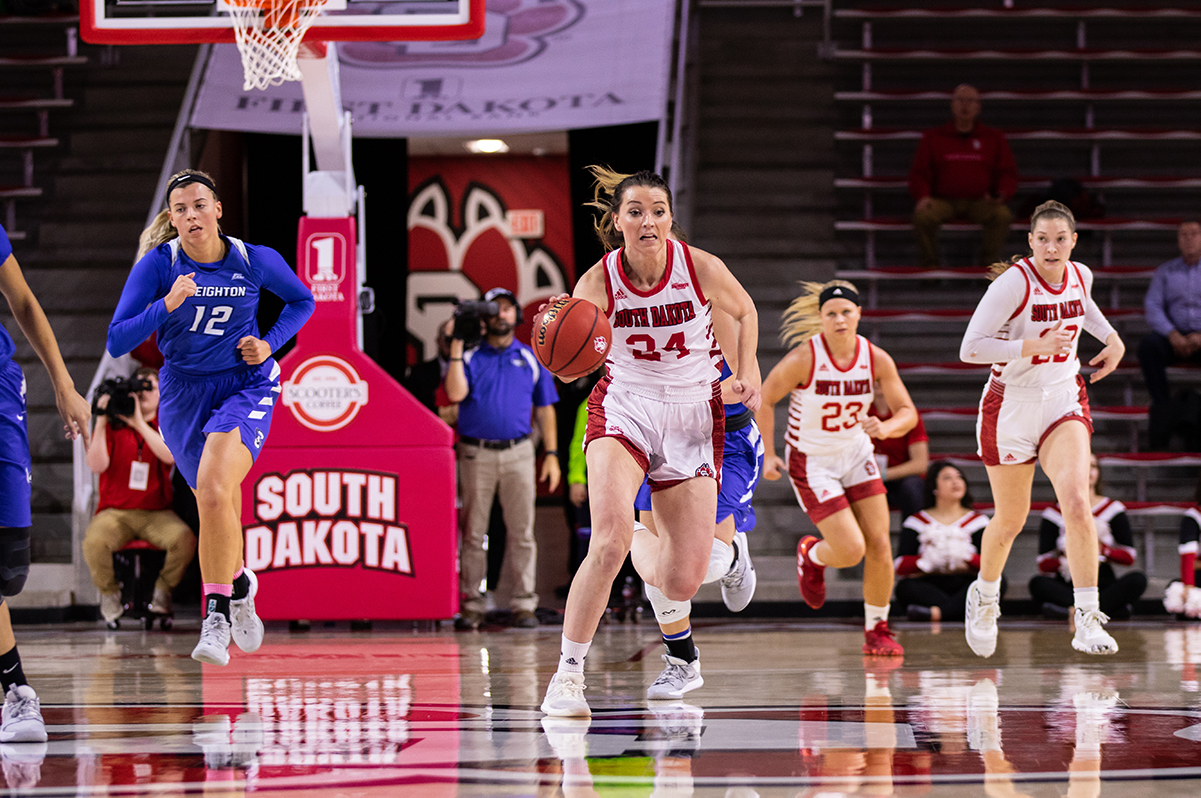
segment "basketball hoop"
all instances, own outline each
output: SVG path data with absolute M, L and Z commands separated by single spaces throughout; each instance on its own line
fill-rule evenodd
M 302 77 L 297 62 L 299 48 L 306 33 L 326 5 L 326 0 L 225 0 L 233 25 L 236 43 L 241 55 L 244 72 L 244 90 L 262 89 L 288 81 L 299 81 Z

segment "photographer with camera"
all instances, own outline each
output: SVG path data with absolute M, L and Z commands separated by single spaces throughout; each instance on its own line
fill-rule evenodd
M 95 427 L 87 453 L 86 464 L 100 478 L 96 513 L 86 531 L 82 546 L 84 557 L 101 597 L 101 614 L 106 622 L 115 622 L 123 613 L 121 590 L 114 572 L 113 554 L 137 538 L 165 551 L 165 561 L 157 579 L 149 608 L 154 614 L 172 614 L 171 592 L 179 584 L 197 546 L 193 531 L 172 511 L 171 472 L 175 462 L 158 429 L 159 379 L 156 368 L 140 368 L 131 379 L 108 379 L 97 388 L 94 400 Z
M 536 548 L 534 536 L 535 458 L 531 417 L 536 417 L 546 451 L 538 481 L 546 481 L 553 492 L 560 481 L 555 404 L 558 398 L 552 374 L 538 363 L 531 348 L 514 339 L 514 328 L 521 323 L 521 310 L 516 296 L 505 288 L 494 288 L 485 293 L 483 302 L 461 302 L 456 310 L 445 389 L 449 400 L 460 403 L 457 449 L 462 500 L 462 530 L 460 584 L 463 605 L 455 629 L 474 630 L 484 618 L 484 596 L 481 586 L 487 571 L 485 540 L 494 496 L 499 494 L 507 535 L 506 558 L 515 578 L 511 602 L 513 626 L 529 628 L 537 627 Z

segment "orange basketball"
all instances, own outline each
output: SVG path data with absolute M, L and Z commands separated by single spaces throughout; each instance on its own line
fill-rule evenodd
M 532 335 L 532 345 L 538 360 L 550 371 L 564 381 L 571 381 L 591 373 L 603 364 L 611 345 L 612 333 L 609 321 L 599 307 L 586 300 L 567 297 L 554 302 L 535 320 Z

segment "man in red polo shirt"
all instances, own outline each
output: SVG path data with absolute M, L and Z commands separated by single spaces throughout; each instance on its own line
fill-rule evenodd
M 123 612 L 120 587 L 115 576 L 112 554 L 134 540 L 143 540 L 166 552 L 164 565 L 157 579 L 150 608 L 154 612 L 168 615 L 171 611 L 171 592 L 178 584 L 195 551 L 196 539 L 192 531 L 172 510 L 171 472 L 175 461 L 158 430 L 159 381 L 157 369 L 141 368 L 134 376 L 148 381 L 152 388 L 134 394 L 136 401 L 133 416 L 119 416 L 121 424 L 112 424 L 105 413 L 98 413 L 87 457 L 87 465 L 99 478 L 97 511 L 86 532 L 82 547 L 94 583 L 101 594 L 101 614 L 107 622 L 115 621 Z M 104 410 L 110 397 L 106 395 L 98 398 L 97 409 Z
M 953 92 L 951 104 L 952 121 L 924 132 L 909 173 L 909 190 L 915 202 L 913 219 L 919 266 L 932 268 L 940 266 L 938 236 L 941 224 L 961 217 L 981 225 L 983 234 L 980 265 L 988 265 L 998 260 L 1014 216 L 1005 204 L 1017 191 L 1017 167 L 1004 134 L 977 121 L 981 108 L 978 90 L 968 85 L 959 85 Z

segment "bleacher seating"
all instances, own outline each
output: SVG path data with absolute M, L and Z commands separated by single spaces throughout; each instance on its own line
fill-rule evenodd
M 27 232 L 18 228 L 16 210 L 18 201 L 42 197 L 43 189 L 35 184 L 34 151 L 59 148 L 60 140 L 50 135 L 50 111 L 71 108 L 74 101 L 64 97 L 64 68 L 85 65 L 87 58 L 78 54 L 77 17 L 56 14 L 37 17 L 0 15 L 0 32 L 4 45 L 0 50 L 0 75 L 15 74 L 13 79 L 0 78 L 0 117 L 6 121 L 0 127 L 0 200 L 4 206 L 3 223 L 11 239 L 24 240 Z M 28 35 L 39 29 L 62 29 L 65 38 L 59 48 L 46 49 L 44 37 Z M 48 93 L 30 93 L 29 72 L 43 72 L 49 77 Z M 10 153 L 19 157 L 19 165 L 14 169 L 7 163 Z M 9 95 L 10 85 L 18 86 L 16 93 Z
M 840 118 L 833 134 L 841 156 L 833 183 L 840 194 L 834 228 L 845 249 L 836 274 L 857 284 L 865 297 L 861 331 L 889 351 L 928 425 L 933 450 L 973 449 L 976 406 L 989 369 L 954 361 L 967 322 L 988 283 L 973 257 L 979 227 L 954 222 L 943 227 L 944 261 L 941 269 L 915 268 L 907 172 L 922 130 L 945 122 L 953 86 L 967 82 L 980 89 L 984 122 L 1006 132 L 1020 169 L 1019 194 L 1010 205 L 1017 215 L 1028 211 L 1030 198 L 1046 191 L 1055 179 L 1074 178 L 1106 207 L 1106 216 L 1079 221 L 1080 241 L 1073 256 L 1094 268 L 1094 297 L 1124 337 L 1128 359 L 1106 380 L 1088 388 L 1097 430 L 1093 440 L 1104 467 L 1108 494 L 1123 500 L 1144 529 L 1141 557 L 1148 571 L 1155 570 L 1157 545 L 1165 574 L 1177 517 L 1191 502 L 1201 453 L 1140 453 L 1148 403 L 1134 351 L 1146 327 L 1141 300 L 1156 265 L 1176 254 L 1174 233 L 1182 218 L 1196 217 L 1201 169 L 1201 92 L 1190 78 L 1201 66 L 1201 2 L 1186 8 L 1087 8 L 1068 0 L 1038 0 L 1039 7 L 953 7 L 938 2 L 847 1 L 835 3 L 831 55 L 841 71 L 835 96 Z M 987 480 L 977 455 L 933 453 L 966 469 L 977 498 L 988 500 Z M 1025 253 L 1026 220 L 1017 220 L 1006 253 Z M 1041 474 L 1033 497 L 1038 511 L 1054 496 Z M 1174 379 L 1195 382 L 1201 369 L 1173 369 Z M 1084 363 L 1100 346 L 1090 340 L 1081 343 Z

